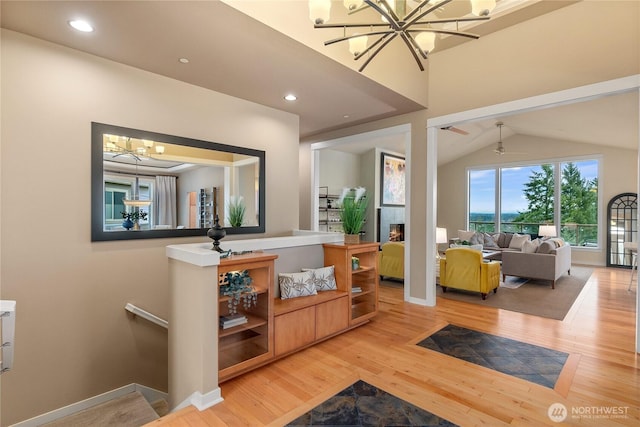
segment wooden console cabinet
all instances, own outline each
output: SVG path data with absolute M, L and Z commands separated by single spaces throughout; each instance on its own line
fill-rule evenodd
M 378 308 L 378 293 L 379 279 L 377 265 L 377 260 L 379 249 L 379 242 L 368 242 L 357 244 L 323 244 L 324 252 L 324 266 L 335 265 L 335 275 L 338 289 L 347 292 L 350 304 L 349 317 L 350 326 L 355 326 L 364 322 L 377 314 Z M 352 257 L 358 258 L 360 267 L 355 270 L 352 269 Z
M 276 357 L 295 351 L 347 330 L 349 326 L 348 312 L 349 308 L 349 301 L 347 293 L 343 291 L 324 291 L 316 295 L 284 300 L 276 299 L 275 304 L 275 353 Z
M 337 290 L 320 292 L 316 295 L 283 300 L 274 297 L 274 261 L 278 255 L 265 253 L 255 253 L 235 256 L 221 260 L 218 270 L 218 287 L 227 272 L 247 270 L 252 280 L 252 284 L 258 294 L 257 306 L 246 309 L 239 303 L 237 312 L 247 316 L 247 323 L 225 329 L 218 327 L 219 370 L 218 374 L 220 382 L 224 381 L 279 358 L 361 325 L 378 313 L 378 274 L 377 267 L 378 243 L 363 243 L 355 245 L 324 244 L 324 266 L 334 265 Z M 227 316 L 229 297 L 219 295 L 218 316 Z M 360 267 L 353 271 L 351 257 L 359 257 Z
M 265 253 L 253 253 L 244 255 L 237 255 L 221 260 L 218 270 L 219 277 L 218 286 L 220 286 L 221 280 L 228 272 L 247 270 L 252 280 L 252 284 L 257 294 L 257 304 L 246 310 L 240 302 L 237 307 L 237 313 L 247 315 L 248 323 L 224 329 L 218 326 L 219 380 L 223 381 L 261 365 L 269 361 L 274 357 L 273 342 L 273 295 L 274 261 L 278 255 Z M 228 314 L 228 304 L 230 297 L 221 295 L 219 291 L 218 315 L 223 316 Z

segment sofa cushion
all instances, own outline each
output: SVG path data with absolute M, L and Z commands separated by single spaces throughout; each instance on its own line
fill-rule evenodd
M 530 241 L 531 237 L 530 235 L 522 235 L 515 233 L 512 237 L 511 239 L 508 247 L 514 249 L 522 249 L 523 243 L 526 241 Z
M 508 248 L 510 247 L 510 243 L 513 236 L 513 234 L 511 233 L 500 233 L 499 241 L 498 242 L 498 246 L 502 248 Z
M 552 242 L 546 240 L 542 242 L 541 242 L 539 246 L 538 245 L 537 253 L 545 254 L 549 254 L 555 251 L 555 244 Z
M 538 240 L 536 239 L 537 240 L 529 241 L 524 241 L 522 245 L 522 252 L 525 253 L 536 253 L 540 244 Z
M 472 245 L 483 245 L 484 243 L 484 237 L 482 233 L 478 232 L 477 232 L 472 235 L 469 241 L 469 243 Z
M 498 245 L 491 234 L 487 233 L 483 233 L 483 237 L 484 243 L 483 243 L 485 247 L 491 247 L 495 248 L 499 246 Z
M 458 238 L 462 241 L 468 241 L 468 243 L 475 234 L 475 231 L 458 230 Z

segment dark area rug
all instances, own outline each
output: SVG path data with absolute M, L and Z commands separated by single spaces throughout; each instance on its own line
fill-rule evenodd
M 551 289 L 551 282 L 542 280 L 530 279 L 520 283 L 524 280 L 515 277 L 507 276 L 506 286 L 499 286 L 497 293 L 490 292 L 485 300 L 482 300 L 479 293 L 469 292 L 448 288 L 445 294 L 439 286 L 437 290 L 437 297 L 498 308 L 558 320 L 563 320 L 593 272 L 592 268 L 572 266 L 570 275 L 564 275 L 556 281 L 555 289 Z
M 435 351 L 513 376 L 553 389 L 569 354 L 518 341 L 472 330 L 453 325 L 448 325 L 417 344 L 424 348 Z
M 363 381 L 359 380 L 287 425 L 288 426 L 423 426 L 457 426 L 455 424 L 436 416 Z

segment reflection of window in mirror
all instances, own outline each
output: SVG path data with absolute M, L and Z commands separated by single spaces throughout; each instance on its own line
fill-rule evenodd
M 206 230 L 212 226 L 212 210 L 204 221 L 200 213 L 201 197 L 203 190 L 211 194 L 211 189 L 217 188 L 217 212 L 221 225 L 226 228 L 228 234 L 253 233 L 264 233 L 264 151 L 102 124 L 92 123 L 92 240 L 117 240 L 158 237 L 206 235 Z M 232 198 L 241 198 L 246 208 L 246 214 L 240 226 L 231 226 L 228 217 L 229 204 Z M 144 213 L 144 218 L 139 217 L 133 230 L 142 232 L 132 233 L 125 223 L 122 212 L 133 214 Z M 209 210 L 213 209 L 212 200 L 206 200 Z
M 131 199 L 135 193 L 135 176 L 124 174 L 110 174 L 105 170 L 104 181 L 104 205 L 105 209 L 104 216 L 104 231 L 124 230 L 123 224 L 124 220 L 123 213 L 131 213 L 135 208 L 126 205 L 125 200 Z M 139 198 L 145 200 L 152 200 L 154 181 L 150 179 L 139 176 L 138 187 Z M 147 213 L 146 219 L 138 221 L 141 229 L 150 229 L 154 223 L 153 212 L 153 201 L 147 208 L 137 208 Z

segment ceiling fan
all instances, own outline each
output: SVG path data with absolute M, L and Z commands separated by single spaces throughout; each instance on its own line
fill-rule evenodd
M 497 146 L 494 150 L 495 153 L 499 155 L 503 155 L 505 154 L 505 150 L 503 146 L 502 137 L 502 128 L 504 125 L 504 123 L 500 121 L 499 120 L 496 124 L 496 125 L 499 129 L 500 134 L 499 136 L 499 140 L 497 144 Z
M 462 129 L 454 127 L 455 126 L 444 126 L 446 127 L 442 127 L 441 130 L 445 130 L 460 134 L 461 135 L 467 135 L 470 133 Z

